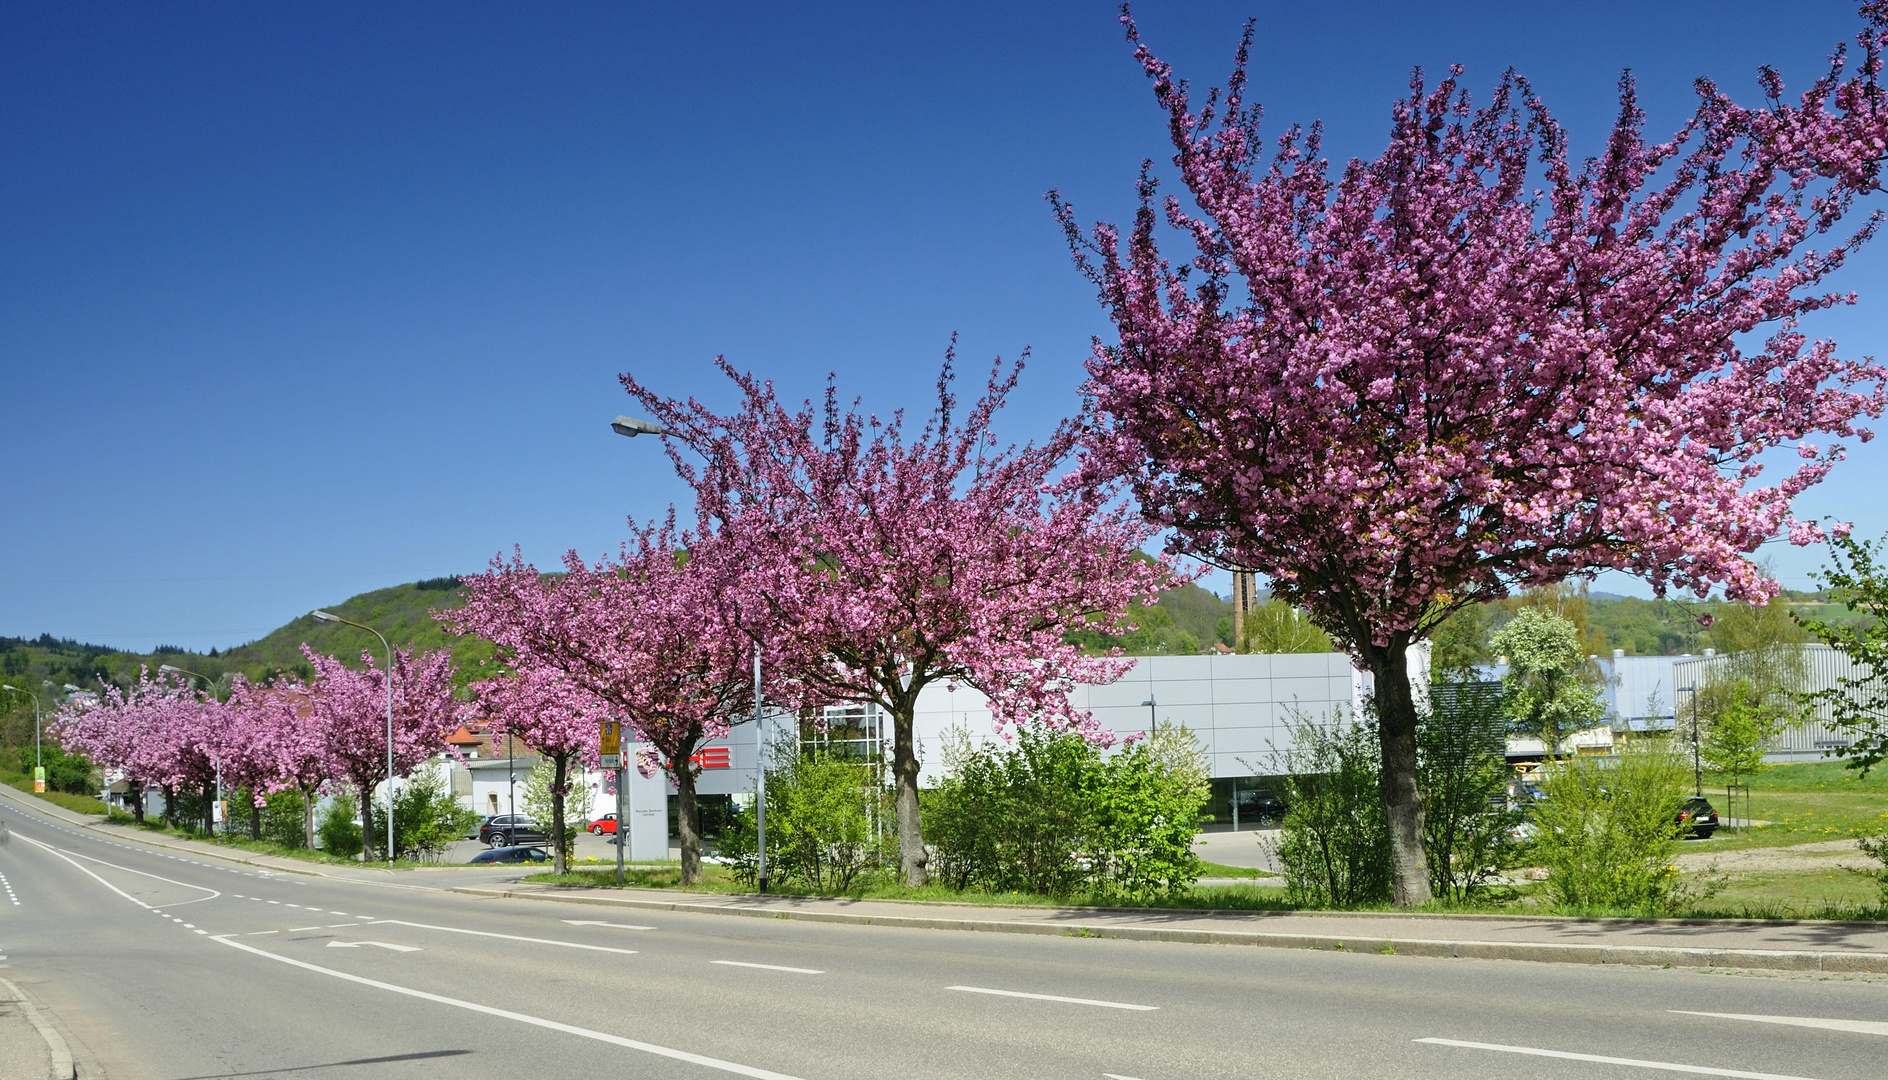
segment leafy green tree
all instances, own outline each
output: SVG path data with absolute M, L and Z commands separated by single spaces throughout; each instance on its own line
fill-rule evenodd
M 521 802 L 525 812 L 548 831 L 557 819 L 558 800 L 552 789 L 557 779 L 555 764 L 549 757 L 541 757 L 525 779 Z M 586 783 L 569 784 L 570 790 L 562 796 L 564 859 L 567 864 L 574 846 L 575 835 L 587 825 L 593 808 L 595 793 Z
M 1512 834 L 1522 815 L 1508 806 L 1505 796 L 1510 773 L 1505 756 L 1505 721 L 1501 687 L 1493 682 L 1433 683 L 1429 693 L 1430 702 L 1417 733 L 1419 760 L 1418 778 L 1424 806 L 1425 845 L 1429 856 L 1432 892 L 1438 897 L 1464 903 L 1486 894 L 1499 872 L 1513 864 L 1516 845 Z
M 1745 682 L 1740 680 L 1726 688 L 1721 703 L 1702 738 L 1699 750 L 1702 760 L 1715 771 L 1724 774 L 1732 785 L 1765 767 L 1764 756 L 1767 745 L 1786 725 L 1789 718 L 1782 705 L 1776 702 L 1767 702 Z
M 1272 598 L 1246 615 L 1243 626 L 1245 639 L 1238 651 L 1257 654 L 1316 653 L 1337 651 L 1331 638 L 1300 611 L 1279 598 Z
M 1835 725 L 1849 732 L 1854 742 L 1837 752 L 1864 775 L 1888 755 L 1888 570 L 1877 562 L 1880 541 L 1871 544 L 1844 533 L 1830 535 L 1832 564 L 1816 577 L 1848 611 L 1867 614 L 1866 622 L 1805 619 L 1801 626 L 1820 641 L 1842 652 L 1856 669 L 1852 675 L 1838 679 L 1835 686 L 1803 695 L 1805 705 L 1825 705 Z
M 1458 609 L 1439 624 L 1431 636 L 1431 679 L 1437 682 L 1461 682 L 1473 680 L 1475 669 L 1493 660 L 1487 649 L 1488 628 L 1487 605 L 1471 605 Z
M 1557 756 L 1566 737 L 1600 723 L 1605 711 L 1593 685 L 1593 673 L 1576 623 L 1541 606 L 1523 607 L 1513 618 L 1490 638 L 1489 648 L 1508 659 L 1508 669 L 1503 678 L 1507 712 L 1513 729 L 1542 739 L 1550 756 Z

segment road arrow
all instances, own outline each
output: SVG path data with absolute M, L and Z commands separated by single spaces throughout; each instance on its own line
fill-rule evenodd
M 332 940 L 328 942 L 327 947 L 357 948 L 363 945 L 367 945 L 398 952 L 406 952 L 423 951 L 418 947 L 409 946 L 375 941 L 347 942 Z
M 620 924 L 602 921 L 582 920 L 561 920 L 567 924 L 577 926 L 596 926 L 645 931 L 656 930 L 656 927 L 650 926 L 627 924 Z

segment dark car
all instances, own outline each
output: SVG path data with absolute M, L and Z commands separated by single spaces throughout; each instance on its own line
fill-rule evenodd
M 476 855 L 470 860 L 470 864 L 477 865 L 531 863 L 543 863 L 551 860 L 547 851 L 541 847 L 527 846 L 507 846 L 494 848 Z
M 1283 802 L 1269 790 L 1260 789 L 1236 792 L 1236 806 L 1238 817 L 1242 822 L 1255 824 L 1274 822 L 1282 819 L 1285 809 Z
M 548 842 L 550 838 L 547 832 L 527 815 L 497 815 L 480 827 L 478 840 L 493 847 L 500 847 Z
M 1719 818 L 1711 804 L 1703 797 L 1690 797 L 1685 800 L 1678 813 L 1676 823 L 1681 831 L 1681 836 L 1687 836 L 1708 840 L 1715 832 L 1719 824 Z

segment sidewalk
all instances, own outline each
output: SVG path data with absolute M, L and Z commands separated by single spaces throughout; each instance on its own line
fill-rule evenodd
M 695 893 L 640 889 L 585 889 L 520 883 L 505 887 L 460 887 L 453 891 L 474 895 L 708 914 L 961 931 L 997 932 L 1546 962 L 1888 974 L 1888 924 L 1872 923 L 1648 920 L 1489 915 L 1408 915 L 1393 913 L 1262 913 L 1119 909 L 1019 907 Z
M 10 981 L 0 978 L 0 1080 L 74 1080 L 75 1062 L 67 1043 L 19 988 Z

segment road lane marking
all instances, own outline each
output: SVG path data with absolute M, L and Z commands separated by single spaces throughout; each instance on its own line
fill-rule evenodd
M 1736 1078 L 1740 1080 L 1813 1080 L 1805 1077 L 1625 1058 L 1437 1038 L 1423 1038 L 1414 1040 L 1419 1043 L 1511 1053 L 1523 1055 L 1626 1066 L 1681 1073 Z
M 280 931 L 273 930 L 269 931 L 252 932 L 245 936 L 253 936 L 270 935 L 279 933 Z
M 569 925 L 582 926 L 595 926 L 644 931 L 656 931 L 657 927 L 652 926 L 629 924 L 621 924 L 603 921 L 589 920 L 575 920 L 567 919 L 562 921 Z
M 1119 1074 L 1110 1074 L 1104 1073 L 1103 1076 L 1109 1080 L 1140 1080 L 1140 1078 L 1124 1076 Z
M 769 970 L 814 975 L 826 973 L 823 970 L 784 966 L 723 960 L 713 960 L 712 964 Z
M 155 906 L 131 896 L 91 871 L 80 865 L 62 851 L 42 842 L 22 835 L 21 839 L 50 853 L 79 869 L 119 895 L 149 910 L 157 910 Z M 217 898 L 224 894 L 216 890 L 181 882 L 109 863 L 79 854 L 80 858 L 164 882 L 211 893 L 210 896 L 166 906 L 180 906 Z
M 951 990 L 1001 996 L 1070 1003 L 1137 1011 L 1156 1011 L 1160 1007 L 1080 998 L 965 986 L 958 985 L 945 988 Z
M 1879 1035 L 1888 1035 L 1888 1022 L 1744 1014 L 1734 1014 L 1680 1010 L 1667 1010 L 1679 1014 L 1729 1019 Z
M 578 943 L 456 928 L 408 922 L 400 920 L 378 920 L 375 926 L 398 925 L 448 932 L 572 948 L 590 951 L 601 951 L 634 956 L 638 951 Z
M 0 873 L 0 886 L 4 886 L 7 895 L 12 904 L 16 906 L 21 906 L 20 902 L 4 873 Z
M 299 932 L 310 931 L 323 928 L 324 927 L 318 926 L 313 926 L 294 928 L 289 928 L 288 932 Z
M 357 948 L 363 946 L 372 946 L 396 952 L 409 952 L 424 951 L 419 947 L 410 946 L 374 941 L 346 942 L 335 940 L 330 940 L 326 947 Z
M 256 948 L 219 936 L 211 939 L 246 952 L 314 972 L 399 994 L 577 1036 L 760 1080 L 802 1080 L 794 1076 L 596 1031 L 464 1000 L 452 998 L 319 966 Z
M 325 928 L 340 928 L 355 927 L 361 925 L 359 922 L 351 922 L 350 923 L 340 924 L 330 924 Z

